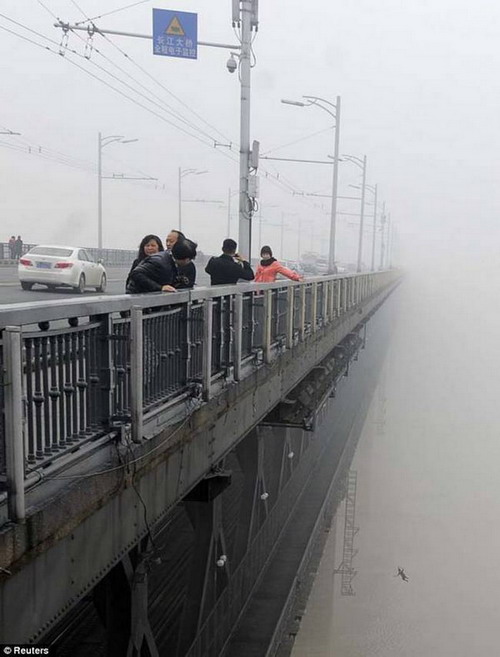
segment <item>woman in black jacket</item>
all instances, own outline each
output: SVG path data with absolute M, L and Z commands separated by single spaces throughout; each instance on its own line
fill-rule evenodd
M 164 251 L 164 248 L 161 239 L 157 236 L 153 234 L 149 234 L 142 239 L 139 248 L 138 257 L 134 260 L 126 280 L 126 288 L 128 287 L 131 273 L 144 259 L 148 257 Z
M 187 266 L 196 256 L 196 245 L 192 242 L 187 240 L 182 242 L 178 242 L 173 246 L 171 254 L 165 251 L 148 257 L 138 264 L 130 273 L 127 288 L 127 293 L 131 294 L 157 292 L 173 292 L 187 285 L 178 285 L 179 270 Z

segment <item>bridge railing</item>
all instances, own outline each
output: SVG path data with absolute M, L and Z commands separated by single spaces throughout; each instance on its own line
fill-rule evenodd
M 120 425 L 131 425 L 133 441 L 142 442 L 144 418 L 172 403 L 195 395 L 207 402 L 226 381 L 238 381 L 264 363 L 270 363 L 297 344 L 313 337 L 316 332 L 390 284 L 397 276 L 397 272 L 385 271 L 355 275 L 314 278 L 298 283 L 283 281 L 272 284 L 248 284 L 202 288 L 170 294 L 126 295 L 65 300 L 64 306 L 57 301 L 0 306 L 0 400 L 2 411 L 0 422 L 0 481 L 8 492 L 10 519 L 22 519 L 24 515 L 24 490 L 42 479 L 45 472 L 66 467 L 83 455 L 81 451 L 88 443 L 107 442 Z

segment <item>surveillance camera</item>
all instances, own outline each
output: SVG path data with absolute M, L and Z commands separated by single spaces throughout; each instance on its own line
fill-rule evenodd
M 237 67 L 237 63 L 234 57 L 232 55 L 228 60 L 226 64 L 227 68 L 230 73 L 234 73 L 236 71 Z

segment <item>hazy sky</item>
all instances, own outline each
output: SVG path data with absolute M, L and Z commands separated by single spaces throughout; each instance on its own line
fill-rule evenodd
M 260 30 L 254 43 L 256 59 L 252 88 L 252 139 L 261 140 L 261 153 L 272 149 L 275 156 L 323 159 L 333 150 L 330 117 L 319 110 L 281 105 L 280 99 L 312 94 L 334 101 L 337 94 L 342 96 L 341 152 L 368 156 L 368 183 L 376 183 L 399 229 L 402 258 L 427 256 L 438 245 L 467 251 L 471 244 L 496 249 L 500 195 L 497 187 L 500 99 L 498 31 L 500 20 L 500 5 L 488 0 L 423 0 L 335 1 L 260 0 Z M 228 188 L 238 188 L 239 79 L 225 70 L 228 51 L 201 47 L 197 62 L 153 56 L 151 41 L 118 37 L 94 37 L 93 45 L 135 79 L 129 77 L 93 51 L 89 60 L 71 56 L 82 67 L 170 120 L 164 109 L 166 102 L 207 134 L 196 133 L 204 144 L 136 105 L 64 59 L 0 29 L 2 100 L 0 127 L 23 133 L 21 137 L 0 137 L 2 240 L 19 231 L 27 241 L 96 243 L 96 163 L 98 131 L 139 139 L 138 143 L 109 145 L 103 152 L 105 172 L 157 176 L 159 184 L 104 180 L 105 246 L 134 247 L 146 231 L 162 234 L 177 224 L 177 167 L 208 169 L 207 175 L 185 177 L 184 198 L 227 201 Z M 261 177 L 261 199 L 264 220 L 278 224 L 284 211 L 286 224 L 285 257 L 297 257 L 297 222 L 301 215 L 303 249 L 326 250 L 329 199 L 303 199 L 288 190 L 330 193 L 331 167 L 265 162 L 263 168 L 279 175 L 288 188 Z M 200 40 L 236 42 L 231 26 L 231 1 L 154 0 L 95 21 L 100 27 L 150 33 L 153 6 L 198 12 Z M 35 0 L 0 0 L 0 25 L 57 50 L 61 35 L 49 13 Z M 207 252 L 216 251 L 226 232 L 227 205 L 187 203 L 183 207 L 184 228 Z M 29 144 L 84 160 L 88 171 L 73 169 L 4 147 L 8 144 Z M 355 259 L 356 219 L 344 217 L 339 223 L 339 259 Z M 84 13 L 94 16 L 131 4 L 132 0 L 77 0 Z M 60 18 L 73 22 L 84 18 L 70 0 L 42 0 L 46 7 Z M 357 168 L 342 162 L 339 194 L 351 196 L 360 178 Z M 157 107 L 105 74 L 99 65 L 144 94 L 144 84 Z M 280 228 L 264 225 L 263 238 L 279 251 Z M 5 19 L 5 15 L 55 40 L 53 45 Z M 87 39 L 70 34 L 69 47 L 84 55 Z M 211 124 L 206 125 L 168 94 L 166 88 Z M 114 47 L 118 46 L 161 84 L 163 89 Z M 213 148 L 213 140 L 233 140 L 233 149 Z M 339 201 L 339 211 L 356 212 L 356 202 Z M 316 136 L 279 150 L 274 149 L 319 131 Z M 233 197 L 233 235 L 237 227 L 237 197 Z

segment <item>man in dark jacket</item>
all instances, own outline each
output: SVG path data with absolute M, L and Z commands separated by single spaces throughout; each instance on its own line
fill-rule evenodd
M 207 264 L 205 271 L 211 276 L 211 285 L 228 285 L 237 283 L 241 279 L 248 281 L 254 280 L 254 273 L 248 261 L 244 260 L 241 256 L 237 254 L 237 243 L 233 240 L 229 238 L 224 240 L 222 247 L 222 255 L 218 257 L 212 257 Z
M 178 268 L 184 267 L 190 263 L 196 256 L 196 249 L 193 242 L 187 240 L 174 244 L 171 254 L 165 251 L 145 258 L 137 267 L 130 272 L 127 288 L 127 293 L 131 294 L 157 292 L 175 292 L 178 275 Z
M 190 263 L 184 267 L 178 266 L 178 275 L 175 284 L 176 289 L 185 289 L 194 287 L 196 280 L 196 268 L 193 262 Z M 196 250 L 197 244 L 188 239 L 181 230 L 173 229 L 168 234 L 166 238 L 166 251 L 172 254 L 172 248 L 177 242 L 186 241 L 192 244 Z

